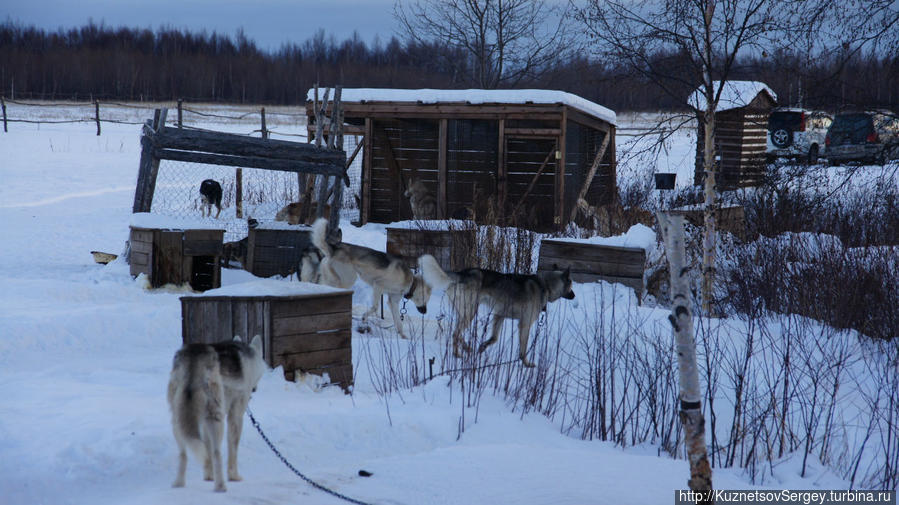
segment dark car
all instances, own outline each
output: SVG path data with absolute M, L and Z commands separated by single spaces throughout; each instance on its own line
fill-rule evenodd
M 877 112 L 852 112 L 837 114 L 827 133 L 825 140 L 825 154 L 831 164 L 853 161 L 883 164 L 889 159 L 899 156 L 899 119 L 894 115 Z

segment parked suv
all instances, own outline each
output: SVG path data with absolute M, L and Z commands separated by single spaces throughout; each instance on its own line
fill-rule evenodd
M 822 111 L 811 111 L 799 108 L 780 108 L 771 112 L 768 119 L 767 152 L 769 159 L 780 157 L 806 160 L 811 164 L 817 163 L 819 155 L 823 150 L 826 133 L 831 123 L 831 117 Z
M 826 147 L 825 153 L 830 163 L 834 164 L 850 161 L 871 162 L 883 165 L 887 159 L 899 157 L 899 117 L 894 114 L 879 112 L 848 112 L 839 114 L 835 117 L 825 139 Z

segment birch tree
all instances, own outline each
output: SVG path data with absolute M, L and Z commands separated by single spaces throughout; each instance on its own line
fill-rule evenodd
M 719 203 L 715 157 L 715 116 L 726 82 L 734 76 L 740 56 L 764 55 L 779 48 L 803 49 L 809 57 L 826 55 L 836 45 L 845 55 L 896 40 L 899 5 L 889 0 L 713 0 L 588 0 L 586 4 L 576 10 L 576 17 L 586 27 L 594 55 L 620 64 L 658 86 L 663 92 L 677 99 L 703 123 L 705 133 L 703 158 L 704 188 L 704 218 L 701 296 L 703 312 L 709 314 L 714 282 L 717 242 L 716 216 Z M 703 98 L 701 104 L 688 102 L 684 90 L 698 87 Z M 671 58 L 658 58 L 667 53 Z

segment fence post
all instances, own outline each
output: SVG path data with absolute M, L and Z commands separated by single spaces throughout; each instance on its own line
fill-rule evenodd
M 101 136 L 101 127 L 99 113 L 99 100 L 95 100 L 95 118 L 97 129 L 97 136 Z
M 183 99 L 179 98 L 177 102 L 177 126 L 180 130 L 183 126 Z
M 0 97 L 0 105 L 2 105 L 3 125 L 4 129 L 4 133 L 8 133 L 7 124 L 7 114 L 6 110 L 5 99 L 2 97 Z
M 266 116 L 265 109 L 263 106 L 261 109 L 261 135 L 263 139 L 267 139 L 269 138 L 269 134 L 266 125 Z

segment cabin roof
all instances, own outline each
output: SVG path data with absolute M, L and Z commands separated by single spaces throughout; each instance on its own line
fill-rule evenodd
M 488 104 L 563 104 L 614 125 L 616 124 L 616 113 L 605 107 L 573 94 L 556 90 L 525 89 L 511 90 L 495 90 L 473 89 L 460 90 L 438 89 L 399 89 L 377 88 L 351 88 L 342 90 L 341 100 L 345 103 L 350 102 L 362 103 L 371 102 L 401 102 L 423 104 L 462 103 L 473 105 Z M 310 89 L 307 95 L 308 102 L 313 100 L 314 90 Z
M 716 111 L 730 110 L 747 106 L 755 99 L 758 94 L 764 92 L 768 94 L 772 100 L 776 102 L 776 95 L 771 88 L 764 83 L 757 81 L 725 81 Z M 698 110 L 704 111 L 706 107 L 703 89 L 698 87 L 690 96 L 687 103 Z M 715 92 L 719 91 L 720 81 L 714 83 Z

